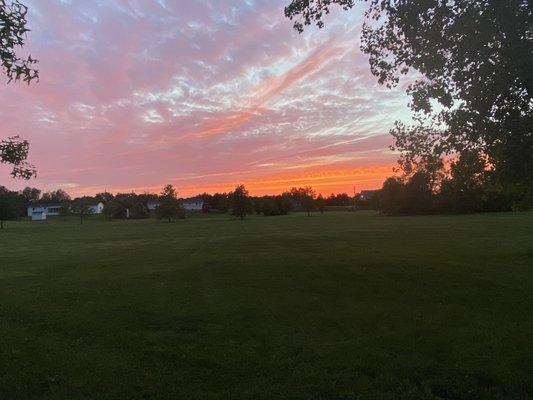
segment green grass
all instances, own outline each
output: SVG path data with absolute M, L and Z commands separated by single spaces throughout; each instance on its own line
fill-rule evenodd
M 533 399 L 533 213 L 393 218 L 360 212 L 307 216 L 300 214 L 273 218 L 253 217 L 243 222 L 226 216 L 199 216 L 170 224 L 153 220 L 108 222 L 92 218 L 80 226 L 77 220 L 49 220 L 44 223 L 9 222 L 0 234 L 0 399 L 10 399 L 494 399 Z

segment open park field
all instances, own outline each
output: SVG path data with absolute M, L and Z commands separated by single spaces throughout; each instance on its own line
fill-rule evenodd
M 8 222 L 0 235 L 0 399 L 361 399 L 533 399 L 533 213 L 518 213 L 417 217 L 385 217 L 369 212 L 306 215 L 300 214 L 272 218 L 253 216 L 242 222 L 225 215 L 200 215 L 171 223 L 149 220 L 107 222 L 93 216 L 80 225 L 76 219 L 35 222 Z

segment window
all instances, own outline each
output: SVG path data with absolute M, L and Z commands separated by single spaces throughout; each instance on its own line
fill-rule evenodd
M 59 214 L 60 212 L 60 208 L 58 207 L 49 207 L 48 209 L 48 213 L 52 214 L 56 213 L 54 214 Z

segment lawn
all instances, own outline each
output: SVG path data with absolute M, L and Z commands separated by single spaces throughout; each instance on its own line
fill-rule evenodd
M 0 399 L 344 399 L 533 399 L 533 212 L 459 216 L 385 217 L 369 212 L 346 213 L 306 216 L 302 214 L 269 218 L 254 216 L 242 222 L 225 215 L 198 216 L 170 224 L 153 220 L 107 222 L 93 217 L 80 226 L 77 220 L 51 220 L 44 222 L 8 222 L 0 235 Z

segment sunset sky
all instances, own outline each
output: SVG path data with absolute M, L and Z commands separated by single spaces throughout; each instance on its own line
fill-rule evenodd
M 74 195 L 136 190 L 158 192 L 165 183 L 174 183 L 180 195 L 230 190 L 238 183 L 245 183 L 253 194 L 278 193 L 293 186 L 310 185 L 323 194 L 381 187 L 384 177 L 391 175 L 397 156 L 388 149 L 391 141 L 388 131 L 394 120 L 408 117 L 407 98 L 402 87 L 392 90 L 379 86 L 369 70 L 368 59 L 358 48 L 363 14 L 360 8 L 347 12 L 334 12 L 326 18 L 326 29 L 310 28 L 299 35 L 282 13 L 289 0 L 230 0 L 206 1 L 172 0 L 26 0 L 30 31 L 27 46 L 22 52 L 39 59 L 40 81 L 29 86 L 19 83 L 0 86 L 1 138 L 18 134 L 31 142 L 30 160 L 37 168 L 39 177 L 28 182 L 10 179 L 8 167 L 0 167 L 0 184 L 16 189 L 29 185 L 46 190 L 61 188 Z

